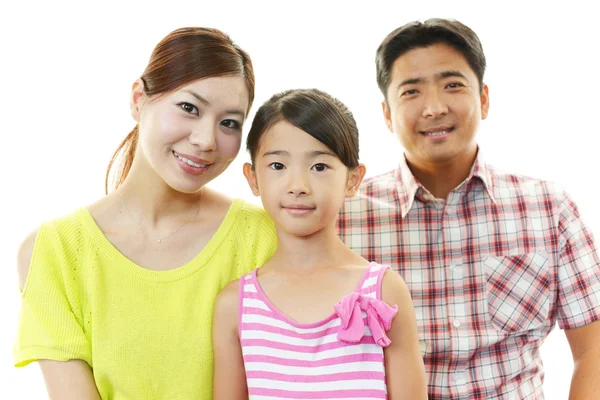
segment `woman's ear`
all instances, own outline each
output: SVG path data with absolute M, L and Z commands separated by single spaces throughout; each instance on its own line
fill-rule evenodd
M 130 100 L 130 108 L 131 114 L 135 121 L 139 123 L 140 119 L 140 115 L 143 98 L 145 97 L 144 84 L 141 78 L 133 82 Z
M 253 194 L 256 196 L 260 196 L 260 192 L 258 186 L 256 175 L 252 165 L 249 163 L 245 163 L 243 166 L 243 171 L 244 175 L 246 178 L 251 189 Z
M 346 190 L 346 198 L 352 197 L 358 193 L 361 184 L 364 178 L 366 172 L 366 168 L 364 164 L 360 164 L 349 172 Z

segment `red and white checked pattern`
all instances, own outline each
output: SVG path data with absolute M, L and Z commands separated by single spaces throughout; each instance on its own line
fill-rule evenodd
M 538 349 L 556 323 L 563 329 L 580 327 L 600 319 L 600 262 L 591 234 L 581 221 L 576 205 L 559 187 L 547 182 L 526 177 L 498 173 L 477 158 L 469 177 L 443 201 L 436 199 L 416 181 L 404 159 L 398 169 L 365 181 L 359 195 L 347 201 L 338 220 L 338 230 L 343 241 L 365 258 L 389 265 L 403 276 L 411 292 L 419 326 L 420 343 L 428 376 L 430 399 L 542 399 L 543 368 Z

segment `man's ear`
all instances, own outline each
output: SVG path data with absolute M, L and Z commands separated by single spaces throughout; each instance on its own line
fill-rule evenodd
M 381 104 L 382 104 L 382 108 L 384 119 L 389 131 L 393 133 L 393 127 L 391 118 L 391 114 L 389 106 L 386 100 L 384 99 Z
M 135 121 L 139 123 L 140 119 L 141 108 L 143 99 L 145 98 L 144 85 L 143 81 L 140 78 L 133 83 L 131 92 L 130 101 L 130 110 L 131 114 Z
M 366 172 L 366 168 L 364 164 L 360 164 L 349 172 L 346 190 L 346 197 L 349 198 L 355 196 L 358 192 L 361 184 L 364 178 Z
M 256 196 L 260 196 L 260 192 L 258 186 L 256 175 L 252 165 L 249 163 L 245 163 L 243 166 L 243 172 L 246 179 L 251 189 L 253 194 Z
M 487 118 L 490 104 L 489 91 L 489 87 L 485 84 L 484 83 L 481 93 L 480 97 L 481 109 L 481 119 L 484 120 Z

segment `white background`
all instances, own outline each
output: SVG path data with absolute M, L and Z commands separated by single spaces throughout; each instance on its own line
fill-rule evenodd
M 102 197 L 105 169 L 112 152 L 134 125 L 128 110 L 130 84 L 142 73 L 154 45 L 172 30 L 184 26 L 207 26 L 222 29 L 252 55 L 257 85 L 254 110 L 273 93 L 290 88 L 318 87 L 343 100 L 354 113 L 361 133 L 361 160 L 367 164 L 369 176 L 394 168 L 403 152 L 396 139 L 386 130 L 380 111 L 381 96 L 375 81 L 374 53 L 385 34 L 408 21 L 438 16 L 460 19 L 479 34 L 489 64 L 485 79 L 490 88 L 491 109 L 479 132 L 479 141 L 489 161 L 507 170 L 561 182 L 576 200 L 589 227 L 600 236 L 600 211 L 594 205 L 598 191 L 599 154 L 597 148 L 600 116 L 597 14 L 582 2 L 569 1 L 567 6 L 525 2 L 393 1 L 370 1 L 353 4 L 348 1 L 241 2 L 229 1 L 163 1 L 158 3 L 120 1 L 118 7 L 107 3 L 47 1 L 28 1 L 0 6 L 0 118 L 2 153 L 0 158 L 1 188 L 0 293 L 5 312 L 0 333 L 0 376 L 3 398 L 29 399 L 44 398 L 43 380 L 36 365 L 21 369 L 12 368 L 11 346 L 14 341 L 19 304 L 15 258 L 20 241 L 44 220 L 56 217 Z M 566 399 L 573 366 L 564 333 L 556 330 L 544 345 L 542 355 L 546 365 L 546 398 Z M 212 186 L 235 196 L 251 198 L 240 168 L 249 157 L 243 151 L 236 162 Z

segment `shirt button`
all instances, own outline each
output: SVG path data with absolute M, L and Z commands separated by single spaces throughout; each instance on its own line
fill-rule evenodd
M 454 327 L 458 328 L 459 326 L 460 328 L 461 323 L 459 322 L 461 321 L 455 320 L 453 322 Z

